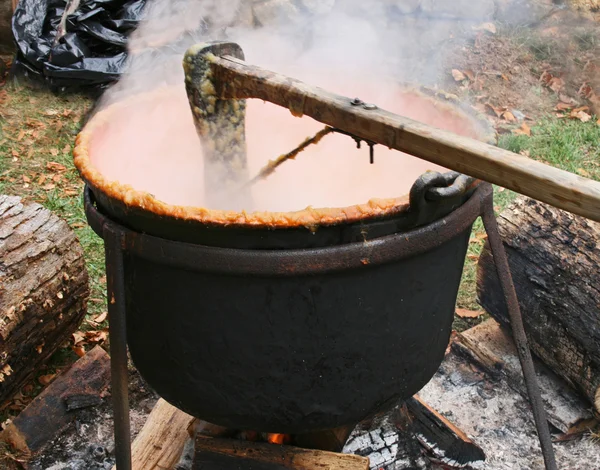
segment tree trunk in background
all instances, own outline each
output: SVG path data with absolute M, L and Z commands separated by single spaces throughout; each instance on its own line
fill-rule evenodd
M 553 370 L 577 388 L 600 410 L 600 224 L 521 196 L 498 219 L 500 232 L 505 246 L 530 345 L 534 353 Z M 508 316 L 489 246 L 486 244 L 479 261 L 477 279 L 477 291 L 480 304 L 500 323 L 509 326 Z
M 38 204 L 22 204 L 20 197 L 0 196 L 0 404 L 14 395 L 34 373 L 76 330 L 85 316 L 89 293 L 88 276 L 83 257 L 83 251 L 74 233 L 68 224 Z

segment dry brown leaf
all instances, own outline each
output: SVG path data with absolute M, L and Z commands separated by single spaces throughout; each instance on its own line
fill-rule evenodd
M 105 342 L 108 336 L 108 330 L 106 329 L 102 329 L 104 330 L 90 331 L 86 332 L 86 339 L 91 343 L 101 343 Z
M 57 156 L 59 152 L 58 151 L 56 148 L 52 148 L 51 150 L 50 148 L 50 154 L 53 156 Z
M 452 69 L 452 75 L 455 81 L 459 82 L 465 80 L 466 80 L 467 77 L 460 71 L 456 69 Z
M 56 162 L 47 162 L 46 167 L 47 169 L 52 171 L 59 172 L 65 171 L 67 170 L 66 166 Z M 56 150 L 56 151 L 58 155 L 58 151 L 55 149 L 52 150 Z
M 493 105 L 489 103 L 485 103 L 486 109 L 491 110 L 497 117 L 501 117 L 504 111 L 504 109 L 494 106 Z
M 59 183 L 63 177 L 63 175 L 61 174 L 57 174 L 52 177 L 52 181 L 55 183 Z
M 66 190 L 62 193 L 66 196 L 74 196 L 79 195 L 79 191 L 73 190 Z
M 457 316 L 461 317 L 462 318 L 477 318 L 485 313 L 483 312 L 485 311 L 475 311 L 464 309 L 456 309 L 455 311 Z
M 590 85 L 586 83 L 582 84 L 578 92 L 579 95 L 589 99 L 589 97 L 595 94 L 594 91 Z
M 45 375 L 38 377 L 38 381 L 41 385 L 46 386 L 52 382 L 56 376 L 58 374 L 48 374 L 46 375 Z
M 65 117 L 67 117 L 72 114 L 72 110 L 68 109 L 65 109 L 62 114 Z
M 510 79 L 507 75 L 503 74 L 501 74 L 502 79 L 506 81 L 510 81 Z
M 569 117 L 573 119 L 578 119 L 583 122 L 587 122 L 591 120 L 591 115 L 587 113 L 583 110 L 578 108 L 578 109 L 571 111 Z
M 38 179 L 37 183 L 38 185 L 42 185 L 45 181 L 46 179 L 46 175 L 43 174 L 42 173 Z
M 64 154 L 68 154 L 71 150 L 71 146 L 68 144 L 67 143 L 63 149 L 62 148 L 62 153 Z
M 13 157 L 18 157 L 20 155 L 18 151 L 14 149 L 13 148 L 11 152 Z
M 51 183 L 44 185 L 43 188 L 45 190 L 51 190 L 56 188 L 55 184 Z
M 80 357 L 83 357 L 86 353 L 85 348 L 83 344 L 77 344 L 79 345 L 72 346 L 72 350 Z
M 502 116 L 506 121 L 511 122 L 515 122 L 516 120 L 515 116 L 509 111 L 505 111 L 502 115 Z
M 520 135 L 524 135 L 531 136 L 531 130 L 527 123 L 523 122 L 520 128 L 516 129 L 513 130 L 513 134 Z
M 475 74 L 472 70 L 468 69 L 463 71 L 464 75 L 472 82 L 476 81 L 475 80 Z
M 468 253 L 467 258 L 471 260 L 476 261 L 479 259 L 479 256 L 474 254 L 469 254 Z
M 573 105 L 561 101 L 556 105 L 555 110 L 560 111 L 565 111 L 569 110 L 573 108 Z
M 589 172 L 582 168 L 578 168 L 577 171 L 578 174 L 585 177 L 589 177 L 591 176 Z
M 57 110 L 51 109 L 47 109 L 49 110 L 45 110 L 43 114 L 47 116 L 54 116 L 58 114 L 59 112 Z
M 26 175 L 22 175 L 22 178 L 25 183 L 27 183 L 31 182 L 31 179 L 27 176 Z
M 92 319 L 93 322 L 98 324 L 103 323 L 106 319 L 108 314 L 107 312 L 103 312 Z
M 75 345 L 83 341 L 85 337 L 85 333 L 81 331 L 77 331 L 72 334 L 73 342 Z
M 17 137 L 17 141 L 21 141 L 25 135 L 25 130 L 23 129 L 21 129 Z

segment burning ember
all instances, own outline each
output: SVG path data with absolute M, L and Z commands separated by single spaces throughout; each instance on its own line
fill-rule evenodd
M 271 433 L 269 433 L 267 439 L 269 443 L 274 444 L 282 445 L 291 443 L 291 435 L 287 434 Z

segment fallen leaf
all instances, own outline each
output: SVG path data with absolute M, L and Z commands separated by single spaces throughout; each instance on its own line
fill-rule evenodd
M 455 311 L 457 316 L 461 317 L 462 318 L 477 318 L 485 313 L 483 312 L 485 311 L 475 311 L 464 309 L 456 309 Z
M 100 343 L 105 342 L 108 336 L 108 330 L 106 329 L 102 329 L 104 330 L 90 331 L 86 332 L 86 338 L 89 342 L 94 343 Z
M 72 115 L 72 110 L 68 109 L 65 109 L 62 114 L 64 117 L 68 117 L 71 113 Z
M 58 374 L 48 374 L 46 375 L 45 375 L 38 377 L 38 381 L 41 385 L 46 386 L 51 383 L 56 376 Z
M 25 183 L 27 183 L 31 182 L 31 179 L 27 176 L 26 175 L 22 175 L 22 178 Z
M 65 171 L 67 170 L 66 166 L 63 165 L 59 163 L 50 161 L 52 162 L 47 162 L 46 167 L 49 170 L 57 172 Z M 56 155 L 58 152 L 56 149 L 52 149 L 56 151 Z
M 43 174 L 42 173 L 38 179 L 37 183 L 38 185 L 42 185 L 45 181 L 46 179 L 46 175 Z
M 529 158 L 530 156 L 530 151 L 528 150 L 521 150 L 519 153 L 519 154 Z
M 75 345 L 83 341 L 85 337 L 85 333 L 80 331 L 77 331 L 72 334 L 73 342 L 74 346 Z
M 591 115 L 580 109 L 576 109 L 576 110 L 571 111 L 569 117 L 573 119 L 578 119 L 582 122 L 587 122 L 591 120 Z
M 531 130 L 527 123 L 523 122 L 520 128 L 516 129 L 513 130 L 513 134 L 520 135 L 524 135 L 531 136 Z
M 505 80 L 506 81 L 510 81 L 510 79 L 507 75 L 503 74 L 501 74 L 501 78 Z
M 83 344 L 81 344 L 79 345 L 73 346 L 72 349 L 78 356 L 79 357 L 83 357 L 86 353 L 85 348 Z
M 19 152 L 17 150 L 13 149 L 11 152 L 13 157 L 17 157 L 19 156 Z
M 589 172 L 582 168 L 578 168 L 577 171 L 578 174 L 585 177 L 589 177 L 591 176 Z
M 489 103 L 485 103 L 485 105 L 487 109 L 492 111 L 497 117 L 501 117 L 504 111 L 505 110 L 498 107 L 496 107 Z
M 104 322 L 106 319 L 108 314 L 107 312 L 103 312 L 95 317 L 93 319 L 94 322 L 99 324 Z
M 502 115 L 503 118 L 509 122 L 515 122 L 516 120 L 515 116 L 509 111 L 505 111 Z
M 44 186 L 43 187 L 44 190 L 51 190 L 56 188 L 55 184 L 51 183 L 48 184 Z
M 57 149 L 53 148 L 51 149 L 50 150 L 50 154 L 53 156 L 57 156 L 59 152 L 58 151 Z
M 583 84 L 582 84 L 578 92 L 579 95 L 589 99 L 589 97 L 595 94 L 592 88 L 589 84 L 585 83 Z
M 68 154 L 71 150 L 71 146 L 68 144 L 67 143 L 63 149 L 62 148 L 62 153 L 64 154 Z
M 58 114 L 59 112 L 57 110 L 49 109 L 47 110 L 45 110 L 43 114 L 47 116 L 54 116 Z
M 476 261 L 479 259 L 479 256 L 474 254 L 469 254 L 468 253 L 467 258 L 471 260 Z
M 62 193 L 66 196 L 74 196 L 79 195 L 79 191 L 73 190 L 66 190 Z
M 475 75 L 473 71 L 471 70 L 464 70 L 463 72 L 466 77 L 471 81 L 474 82 L 475 80 Z
M 456 69 L 453 69 L 451 73 L 455 81 L 459 82 L 465 80 L 466 78 L 466 76 L 460 71 Z
M 573 105 L 561 101 L 556 105 L 555 110 L 560 111 L 565 111 L 569 110 L 573 108 Z
M 23 129 L 21 129 L 17 137 L 17 141 L 21 141 L 25 135 L 25 130 Z

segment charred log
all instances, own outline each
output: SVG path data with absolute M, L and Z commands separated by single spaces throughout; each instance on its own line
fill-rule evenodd
M 600 224 L 596 223 L 524 197 L 520 197 L 498 217 L 499 230 L 504 242 L 526 330 L 533 352 L 547 365 L 585 395 L 600 411 Z M 480 304 L 502 325 L 510 327 L 506 306 L 490 251 L 487 243 L 479 260 L 477 287 Z
M 110 359 L 108 355 L 99 345 L 89 352 L 75 363 L 69 370 L 63 373 L 29 404 L 0 435 L 0 440 L 6 442 L 14 449 L 26 455 L 33 455 L 40 452 L 77 414 L 69 410 L 68 403 L 75 396 L 85 395 L 89 396 L 94 395 L 99 398 L 102 392 L 108 387 L 110 379 Z

